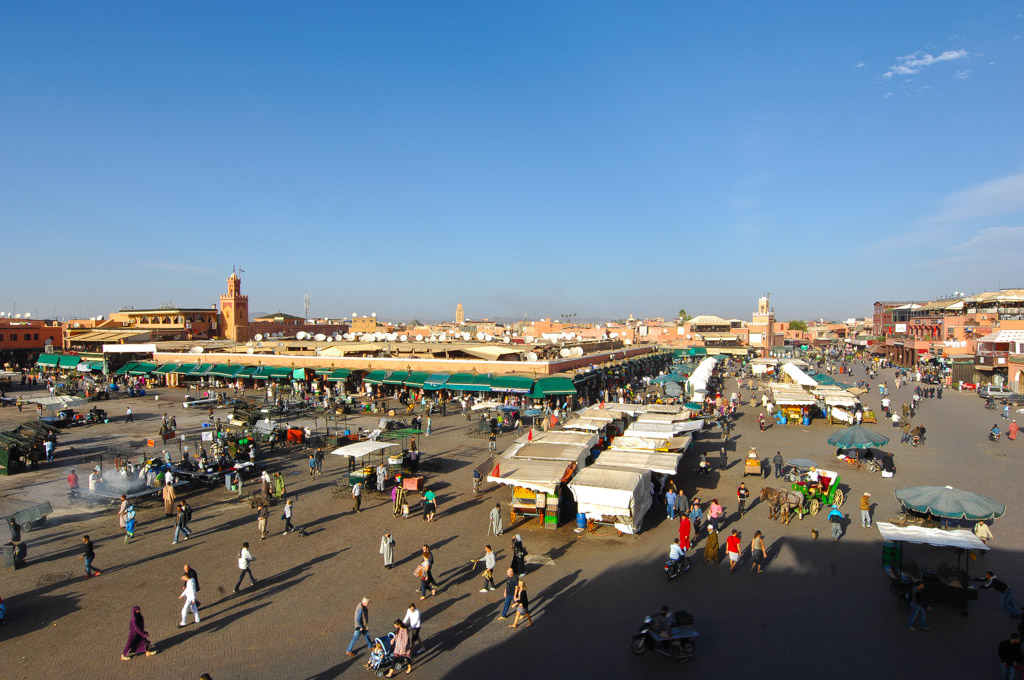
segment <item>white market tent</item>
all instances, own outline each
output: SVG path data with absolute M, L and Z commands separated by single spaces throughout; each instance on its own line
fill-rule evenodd
M 579 512 L 596 521 L 606 521 L 613 516 L 615 528 L 624 533 L 634 534 L 638 532 L 644 516 L 651 506 L 650 483 L 650 473 L 645 471 L 619 469 L 600 465 L 594 465 L 582 470 L 568 485 L 576 500 Z
M 990 548 L 969 530 L 960 529 L 954 530 L 947 530 L 914 526 L 901 527 L 885 522 L 876 522 L 876 526 L 883 539 L 887 541 L 902 541 L 917 544 L 923 544 L 941 547 L 949 547 L 973 550 L 989 550 Z
M 555 494 L 560 483 L 569 478 L 576 467 L 573 463 L 564 461 L 538 460 L 514 460 L 500 460 L 487 478 L 488 482 L 506 485 L 522 487 L 549 494 Z
M 590 447 L 570 444 L 542 443 L 535 443 L 525 444 L 515 443 L 507 449 L 500 457 L 500 461 L 511 460 L 519 461 L 526 460 L 555 461 L 562 461 L 574 463 L 578 467 L 582 467 L 591 451 Z
M 639 413 L 635 422 L 639 423 L 648 422 L 657 422 L 678 423 L 690 420 L 689 411 L 683 414 L 659 413 Z
M 685 406 L 678 404 L 650 404 L 641 406 L 640 413 L 647 414 L 683 414 L 689 417 L 689 410 L 685 408 Z
M 76 408 L 89 404 L 86 400 L 78 397 L 59 395 L 61 396 L 48 396 L 29 399 L 24 399 L 23 403 L 31 403 L 40 404 L 45 409 L 51 411 L 57 411 L 69 408 Z
M 689 421 L 681 421 L 672 423 L 652 422 L 638 422 L 631 425 L 623 432 L 624 436 L 633 436 L 663 438 L 668 438 L 688 433 L 694 433 L 700 431 L 704 424 L 703 418 Z
M 856 407 L 860 400 L 851 393 L 836 386 L 818 386 L 810 390 L 812 395 L 824 400 L 825 404 L 829 406 L 834 406 L 847 407 L 851 408 Z
M 606 402 L 602 410 L 614 412 L 620 414 L 620 417 L 625 416 L 634 416 L 643 408 L 642 405 L 636 404 L 624 403 Z
M 816 402 L 815 397 L 801 387 L 797 385 L 781 383 L 774 383 L 768 386 L 771 393 L 772 401 L 779 406 L 813 406 Z
M 611 466 L 652 472 L 670 475 L 676 474 L 678 470 L 678 464 L 683 454 L 678 452 L 664 452 L 628 450 L 612 448 L 601 453 L 598 458 L 598 464 L 602 466 Z
M 795 383 L 803 387 L 812 387 L 817 386 L 817 382 L 798 367 L 791 362 L 789 362 L 781 366 L 781 371 Z
M 623 435 L 612 440 L 610 447 L 616 449 L 651 452 L 684 451 L 688 450 L 692 444 L 693 438 L 690 434 L 677 437 L 640 437 Z
M 580 446 L 590 449 L 598 445 L 599 437 L 595 434 L 561 430 L 563 431 L 534 432 L 531 440 L 529 434 L 521 435 L 515 439 L 515 443 L 526 444 L 530 443 L 537 444 L 564 444 Z
M 333 455 L 345 456 L 359 459 L 374 453 L 387 451 L 388 449 L 400 447 L 397 443 L 391 442 L 364 441 L 354 443 L 340 447 L 330 452 Z
M 594 420 L 589 418 L 578 418 L 569 421 L 563 424 L 563 431 L 600 432 L 609 424 L 605 421 Z
M 487 410 L 496 409 L 501 407 L 503 403 L 496 401 L 484 401 L 475 403 L 472 407 L 472 411 Z
M 690 393 L 701 392 L 706 392 L 708 383 L 709 383 L 714 369 L 717 364 L 717 360 L 712 357 L 708 357 L 700 362 L 687 381 Z
M 580 418 L 585 419 L 600 421 L 607 423 L 626 418 L 624 414 L 606 409 L 600 409 L 596 407 L 590 407 L 579 412 Z

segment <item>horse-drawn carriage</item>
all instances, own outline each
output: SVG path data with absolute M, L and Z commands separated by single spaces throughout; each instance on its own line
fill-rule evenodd
M 770 519 L 778 518 L 784 523 L 788 524 L 793 513 L 801 519 L 808 514 L 815 515 L 825 506 L 841 506 L 845 500 L 844 493 L 840 487 L 841 479 L 837 472 L 817 468 L 811 461 L 798 459 L 787 461 L 788 470 L 785 479 L 792 482 L 791 489 L 762 487 L 760 498 L 768 505 Z

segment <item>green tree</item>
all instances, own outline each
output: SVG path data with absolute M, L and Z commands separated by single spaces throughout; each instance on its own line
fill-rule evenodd
M 678 313 L 678 317 L 684 322 L 690 320 L 692 317 L 687 313 L 685 309 L 680 309 Z
M 787 322 L 790 330 L 803 331 L 807 331 L 808 327 L 806 321 L 796 320 L 792 320 Z

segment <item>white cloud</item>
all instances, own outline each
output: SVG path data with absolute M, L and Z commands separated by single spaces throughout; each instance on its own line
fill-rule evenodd
M 992 180 L 950 195 L 940 201 L 941 210 L 930 218 L 926 222 L 946 222 L 975 219 L 989 216 L 1009 214 L 1024 210 L 1024 172 Z
M 963 80 L 968 79 L 971 72 L 968 68 L 963 70 L 959 70 L 954 73 L 954 78 Z
M 956 267 L 958 275 L 980 272 L 985 272 L 990 278 L 994 271 L 999 272 L 998 266 L 1003 262 L 993 258 L 993 252 L 1021 252 L 1024 248 L 1024 227 L 1020 226 L 983 228 L 974 233 L 967 241 L 947 247 L 947 256 L 925 262 L 920 265 L 928 268 L 943 267 Z M 1016 271 L 1015 267 L 1011 264 L 1008 271 Z
M 853 65 L 853 68 L 858 69 L 865 67 L 866 65 L 864 61 L 859 61 Z
M 896 58 L 896 63 L 881 77 L 890 78 L 895 75 L 912 75 L 918 73 L 924 68 L 940 62 L 951 61 L 968 57 L 969 53 L 963 49 L 946 51 L 936 56 L 929 53 L 917 52 Z

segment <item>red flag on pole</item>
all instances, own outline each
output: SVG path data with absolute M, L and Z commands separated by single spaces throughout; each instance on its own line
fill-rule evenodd
M 532 442 L 533 437 L 532 430 L 532 426 L 529 430 L 528 435 L 528 442 Z
M 490 476 L 495 477 L 500 477 L 500 464 L 496 464 Z

